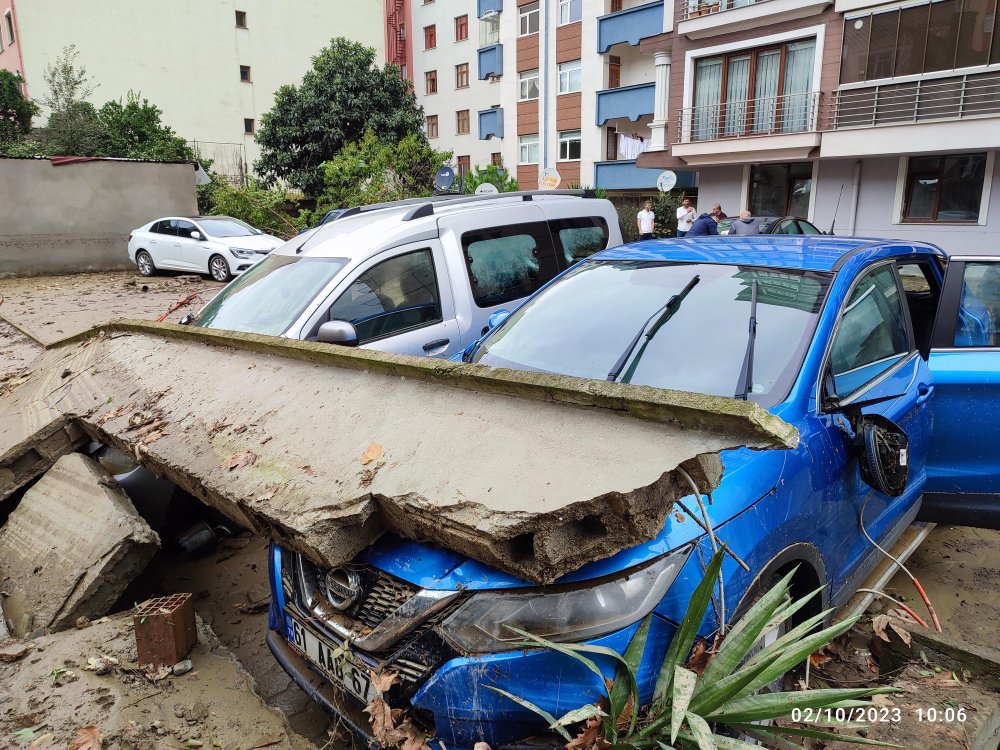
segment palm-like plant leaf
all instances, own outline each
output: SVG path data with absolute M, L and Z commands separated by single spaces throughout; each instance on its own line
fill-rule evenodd
M 609 699 L 613 721 L 606 722 L 605 726 L 613 730 L 617 735 L 617 721 L 626 706 L 631 694 L 633 708 L 629 720 L 627 735 L 631 735 L 634 731 L 638 716 L 639 700 L 637 688 L 633 677 L 637 675 L 644 651 L 649 631 L 652 613 L 643 619 L 630 642 L 623 657 L 624 663 L 619 665 L 616 671 L 615 680 L 610 692 Z M 636 688 L 635 693 L 631 692 L 634 684 Z M 629 681 L 629 669 L 633 678 Z M 613 738 L 605 736 L 610 742 Z
M 558 724 L 558 720 L 551 714 L 528 700 L 496 687 L 487 685 L 487 688 L 504 696 L 518 704 L 532 711 L 542 717 L 553 728 L 557 731 L 568 741 L 572 740 L 571 736 L 564 727 Z
M 872 696 L 872 695 L 899 692 L 893 688 L 870 688 L 848 689 L 835 688 L 796 692 L 767 693 L 747 696 L 730 702 L 705 717 L 726 724 L 763 721 L 786 717 L 795 708 L 803 709 L 807 708 L 826 707 L 832 702 Z
M 697 681 L 697 674 L 680 666 L 676 666 L 672 689 L 670 739 L 671 743 L 675 742 L 695 689 Z
M 774 725 L 767 726 L 731 724 L 746 731 L 753 731 L 771 736 L 778 735 L 784 735 L 846 742 L 850 743 L 882 747 L 901 748 L 902 746 L 874 739 L 851 735 L 843 735 L 819 729 L 781 727 Z

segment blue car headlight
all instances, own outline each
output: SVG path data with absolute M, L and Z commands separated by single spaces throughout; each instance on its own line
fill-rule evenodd
M 627 570 L 615 577 L 561 586 L 549 586 L 542 589 L 520 589 L 477 593 L 438 626 L 439 634 L 462 653 L 479 653 L 518 650 L 516 642 L 523 640 L 508 628 L 513 627 L 556 642 L 581 642 L 625 628 L 641 619 L 656 607 L 686 562 L 692 548 L 686 547 L 647 563 Z
M 246 259 L 254 257 L 257 254 L 255 250 L 233 247 L 228 248 L 232 254 L 236 257 L 242 259 Z

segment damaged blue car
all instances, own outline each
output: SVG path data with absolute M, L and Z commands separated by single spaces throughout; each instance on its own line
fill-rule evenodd
M 534 713 L 486 687 L 517 694 L 557 716 L 601 698 L 600 679 L 579 663 L 548 650 L 525 651 L 512 643 L 507 625 L 559 642 L 592 643 L 623 652 L 643 617 L 653 614 L 644 662 L 637 675 L 642 700 L 648 702 L 658 666 L 716 543 L 724 542 L 733 553 L 723 565 L 724 592 L 701 627 L 706 636 L 737 617 L 778 578 L 794 568 L 793 596 L 822 587 L 822 595 L 798 617 L 845 605 L 881 558 L 870 538 L 886 549 L 917 519 L 1000 527 L 1000 462 L 989 445 L 996 426 L 985 405 L 1000 399 L 1000 257 L 953 257 L 922 243 L 823 237 L 765 236 L 640 242 L 603 251 L 577 264 L 545 286 L 464 353 L 465 362 L 698 392 L 754 401 L 797 428 L 800 439 L 794 450 L 725 450 L 721 483 L 710 494 L 692 479 L 691 493 L 674 508 L 657 537 L 581 568 L 546 586 L 533 585 L 441 547 L 386 535 L 346 566 L 324 571 L 300 555 L 274 545 L 270 557 L 270 650 L 299 685 L 363 739 L 373 743 L 365 707 L 376 694 L 371 675 L 391 671 L 399 677 L 385 699 L 450 750 L 486 741 L 495 749 L 559 744 Z M 567 435 L 564 444 L 551 446 L 553 462 L 586 435 Z M 607 678 L 614 676 L 614 662 L 596 657 Z

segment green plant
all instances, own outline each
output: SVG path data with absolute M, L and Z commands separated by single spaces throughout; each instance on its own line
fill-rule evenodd
M 477 166 L 464 176 L 464 192 L 469 193 L 474 193 L 476 188 L 483 184 L 492 184 L 501 192 L 514 192 L 520 190 L 518 182 L 509 170 L 503 168 L 502 165 L 489 164 L 485 168 Z
M 636 221 L 636 217 L 639 207 L 629 203 L 630 204 L 616 204 L 616 209 L 618 216 L 624 242 L 633 242 L 638 241 L 640 237 Z
M 656 217 L 656 230 L 653 235 L 658 238 L 667 237 L 676 237 L 677 221 L 676 211 L 685 197 L 684 193 L 675 194 L 671 193 L 658 193 L 653 199 L 653 210 Z
M 185 140 L 177 135 L 172 129 L 161 122 L 162 111 L 137 92 L 129 91 L 124 100 L 108 101 L 97 112 L 101 128 L 101 147 L 102 155 L 113 157 L 147 159 L 163 161 L 189 161 L 195 158 L 194 153 Z
M 288 209 L 295 206 L 295 201 L 285 190 L 278 188 L 267 189 L 251 178 L 244 187 L 233 185 L 213 174 L 213 182 L 205 187 L 207 193 L 199 194 L 199 209 L 201 213 L 231 216 L 273 235 L 287 239 L 293 236 L 302 228 L 306 226 L 304 221 L 290 216 Z
M 29 133 L 31 129 L 32 118 L 39 112 L 37 105 L 23 94 L 23 80 L 19 75 L 6 70 L 0 70 L 0 144 L 10 143 Z
M 725 635 L 700 675 L 685 666 L 712 597 L 724 556 L 722 548 L 712 558 L 660 665 L 650 707 L 641 713 L 636 674 L 645 650 L 651 615 L 643 620 L 623 656 L 602 646 L 554 643 L 514 628 L 510 629 L 523 639 L 515 643 L 519 647 L 553 649 L 581 662 L 605 684 L 604 674 L 590 655 L 607 657 L 618 663 L 614 681 L 609 681 L 602 704 L 580 708 L 558 718 L 522 698 L 494 687 L 490 688 L 540 715 L 569 742 L 572 737 L 565 727 L 587 721 L 594 730 L 590 748 L 681 750 L 748 750 L 756 746 L 730 735 L 739 735 L 782 747 L 802 747 L 791 740 L 811 738 L 884 746 L 892 746 L 855 735 L 840 735 L 830 731 L 836 722 L 811 724 L 809 728 L 787 727 L 770 722 L 790 716 L 794 709 L 854 708 L 870 705 L 861 699 L 896 690 L 892 688 L 830 689 L 788 692 L 764 692 L 769 686 L 823 645 L 847 631 L 857 621 L 857 617 L 823 628 L 821 623 L 831 610 L 807 618 L 755 652 L 765 635 L 800 612 L 820 591 L 794 601 L 789 596 L 794 570 L 763 595 Z M 588 747 L 576 741 L 575 747 Z
M 378 67 L 374 49 L 339 36 L 312 58 L 312 67 L 304 76 L 300 85 L 282 85 L 275 94 L 273 108 L 263 116 L 256 139 L 262 151 L 254 167 L 268 187 L 280 179 L 314 199 L 324 190 L 324 163 L 336 156 L 347 144 L 361 140 L 368 130 L 384 143 L 392 144 L 413 134 L 425 143 L 423 110 L 417 104 L 411 84 L 402 77 L 397 66 L 390 64 Z

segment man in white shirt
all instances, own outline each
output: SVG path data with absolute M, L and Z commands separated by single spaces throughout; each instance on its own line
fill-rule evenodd
M 644 205 L 644 209 L 637 213 L 637 226 L 640 236 L 640 240 L 647 240 L 652 239 L 655 226 L 655 214 L 652 209 L 652 202 L 648 199 Z
M 690 229 L 696 217 L 696 210 L 691 204 L 690 198 L 683 198 L 681 206 L 676 210 L 677 224 L 677 237 L 684 237 Z

